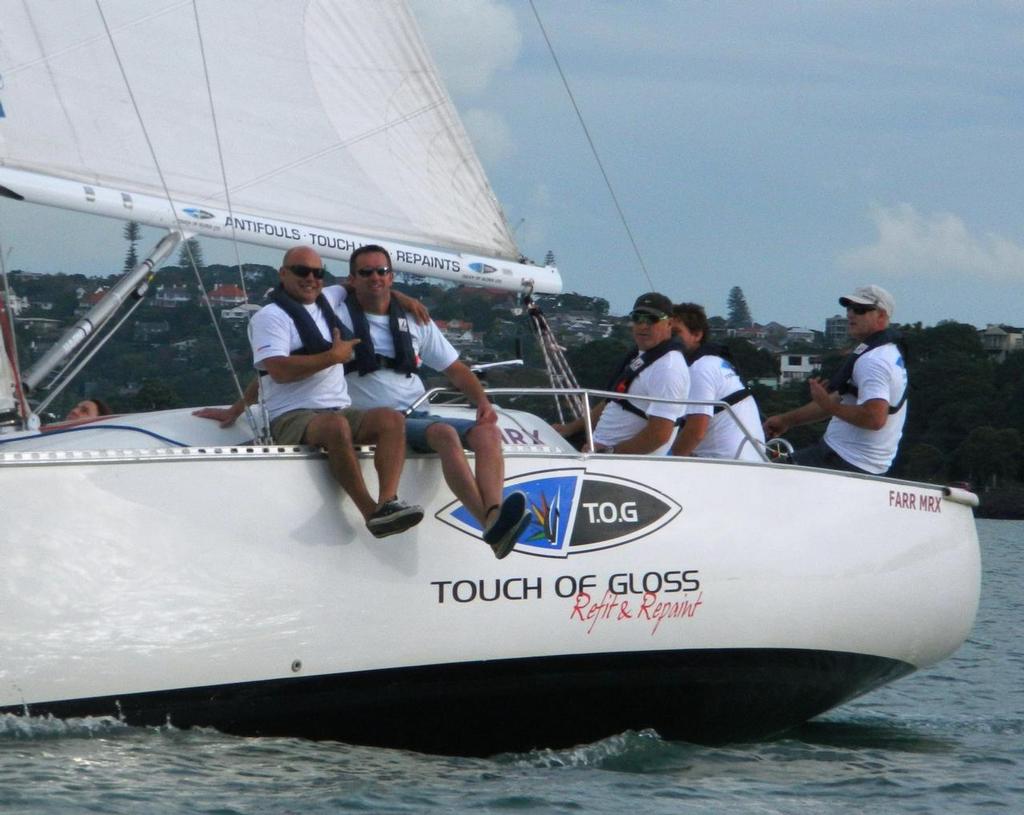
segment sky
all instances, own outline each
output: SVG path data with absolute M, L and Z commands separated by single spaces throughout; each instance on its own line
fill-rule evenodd
M 755 320 L 822 329 L 825 318 L 840 311 L 836 298 L 866 283 L 880 284 L 895 295 L 895 320 L 933 325 L 942 319 L 1024 326 L 1024 4 L 1017 2 L 826 0 L 769 3 L 690 0 L 533 0 L 631 232 L 623 225 L 528 0 L 410 0 L 523 253 L 539 262 L 553 251 L 567 290 L 605 297 L 615 313 L 626 313 L 637 295 L 653 289 L 724 315 L 730 288 L 741 286 Z M 87 232 L 98 249 L 109 243 L 112 268 L 60 268 L 59 271 L 116 272 L 125 251 L 117 224 L 95 233 L 94 219 L 58 212 L 61 236 Z M 17 242 L 7 266 L 47 271 L 42 246 Z M 233 262 L 233 248 L 205 242 L 206 261 Z M 3 215 L 14 234 L 33 217 L 6 209 Z

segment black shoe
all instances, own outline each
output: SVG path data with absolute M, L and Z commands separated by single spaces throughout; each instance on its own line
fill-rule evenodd
M 423 519 L 424 513 L 420 506 L 405 504 L 396 497 L 387 501 L 373 513 L 366 523 L 367 528 L 377 539 L 400 533 L 416 525 Z
M 497 559 L 503 559 L 512 551 L 520 536 L 529 524 L 531 519 L 527 506 L 527 496 L 521 491 L 514 491 L 507 496 L 500 506 L 493 522 L 486 529 L 483 534 L 483 538 L 491 547 Z

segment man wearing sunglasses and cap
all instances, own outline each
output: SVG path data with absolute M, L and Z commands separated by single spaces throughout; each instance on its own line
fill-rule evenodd
M 389 252 L 379 245 L 364 245 L 351 253 L 346 292 L 336 310 L 341 322 L 362 341 L 354 348 L 354 358 L 345 366 L 347 383 L 355 406 L 365 409 L 388 407 L 406 411 L 426 393 L 418 372 L 421 363 L 442 374 L 476 406 L 476 419 L 441 416 L 419 409 L 406 417 L 406 439 L 412 450 L 421 453 L 438 452 L 444 478 L 450 489 L 480 524 L 483 538 L 498 559 L 509 555 L 530 520 L 525 493 L 514 490 L 504 495 L 504 456 L 496 413 L 476 375 L 458 359 L 458 353 L 431 320 L 410 320 L 408 299 L 392 290 L 394 275 Z M 475 472 L 467 460 L 464 447 L 474 451 Z
M 855 290 L 852 294 L 839 298 L 839 303 L 847 309 L 849 336 L 859 341 L 837 373 L 827 382 L 817 378 L 810 379 L 811 402 L 797 409 L 767 418 L 763 426 L 769 438 L 779 436 L 792 427 L 830 418 L 824 434 L 818 444 L 793 452 L 791 463 L 878 475 L 887 474 L 895 457 L 905 421 L 908 380 L 899 332 L 889 326 L 895 306 L 892 294 L 877 285 L 868 285 Z
M 286 252 L 279 271 L 280 284 L 270 295 L 271 302 L 252 317 L 250 335 L 256 367 L 261 373 L 264 401 L 271 423 L 271 434 L 277 443 L 325 446 L 331 473 L 353 500 L 371 533 L 378 538 L 399 533 L 422 521 L 423 509 L 400 502 L 396 493 L 405 456 L 404 417 L 390 409 L 358 410 L 352 408 L 342 365 L 351 359 L 359 339 L 343 339 L 344 329 L 333 312 L 340 300 L 337 286 L 323 290 L 324 269 L 320 256 L 309 246 L 297 246 Z M 375 444 L 374 462 L 379 484 L 379 500 L 375 501 L 367 490 L 353 444 Z M 205 409 L 196 413 L 229 424 L 244 410 L 243 399 L 228 409 Z M 254 385 L 246 393 L 249 402 L 256 398 Z
M 673 338 L 670 318 L 673 305 L 668 297 L 655 291 L 639 296 L 630 315 L 636 346 L 629 353 L 606 389 L 623 394 L 622 398 L 602 402 L 591 411 L 591 421 L 596 423 L 593 430 L 594 452 L 620 454 L 663 454 L 673 439 L 677 420 L 685 412 L 685 406 L 677 402 L 687 399 L 690 381 L 682 344 Z M 555 427 L 564 437 L 572 436 L 585 428 L 581 418 Z M 677 400 L 672 402 L 652 402 L 643 396 Z

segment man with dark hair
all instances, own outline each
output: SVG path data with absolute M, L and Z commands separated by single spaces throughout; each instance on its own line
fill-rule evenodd
M 672 330 L 685 346 L 690 378 L 689 400 L 707 402 L 723 402 L 729 405 L 733 415 L 727 415 L 724 408 L 707 405 L 688 405 L 682 427 L 673 444 L 671 455 L 763 461 L 762 457 L 747 435 L 763 445 L 764 437 L 758 408 L 753 396 L 740 378 L 728 348 L 708 342 L 709 326 L 705 311 L 699 304 L 683 303 L 672 307 Z
M 627 355 L 606 390 L 623 394 L 621 398 L 600 403 L 591 412 L 591 421 L 596 423 L 593 430 L 594 452 L 620 454 L 662 454 L 666 452 L 674 434 L 677 419 L 684 413 L 685 406 L 678 403 L 688 398 L 690 382 L 682 344 L 673 339 L 670 320 L 672 304 L 668 297 L 655 291 L 639 296 L 630 315 L 635 346 Z M 564 437 L 572 436 L 584 428 L 583 417 L 555 427 Z M 654 397 L 678 401 L 674 402 L 655 402 L 643 397 Z
M 421 323 L 410 319 L 392 286 L 394 278 L 390 255 L 383 246 L 369 245 L 358 248 L 350 257 L 346 295 L 335 309 L 342 323 L 360 340 L 352 361 L 346 365 L 346 377 L 353 404 L 366 410 L 382 406 L 408 410 L 426 391 L 417 373 L 421 363 L 440 372 L 476 406 L 476 420 L 437 416 L 419 409 L 406 417 L 406 435 L 409 446 L 416 452 L 438 452 L 444 478 L 453 493 L 479 522 L 485 539 L 499 559 L 509 554 L 530 521 L 525 494 L 515 490 L 504 496 L 504 457 L 496 413 L 477 377 L 458 358 L 458 354 L 432 321 Z M 475 474 L 464 453 L 465 446 L 475 453 Z
M 112 414 L 112 410 L 108 404 L 101 398 L 93 397 L 79 402 L 69 411 L 65 417 L 65 421 L 77 420 L 98 417 Z
M 352 408 L 343 369 L 360 340 L 342 338 L 343 329 L 334 312 L 338 298 L 327 299 L 323 291 L 324 266 L 319 256 L 311 247 L 301 246 L 288 250 L 279 269 L 280 284 L 271 295 L 272 302 L 260 310 L 251 321 L 251 339 L 256 367 L 267 375 L 262 377 L 265 403 L 271 423 L 271 434 L 278 443 L 319 445 L 326 448 L 332 475 L 350 496 L 376 538 L 400 533 L 423 520 L 423 509 L 400 502 L 396 494 L 405 454 L 404 420 L 397 411 L 381 408 L 363 411 Z M 379 500 L 374 501 L 367 490 L 353 444 L 375 444 L 374 463 L 379 483 Z
M 855 472 L 880 475 L 888 472 L 896 455 L 905 419 L 908 380 L 899 332 L 890 326 L 895 304 L 892 295 L 875 284 L 856 289 L 851 295 L 838 298 L 847 311 L 849 336 L 859 341 L 837 373 L 827 382 L 817 378 L 810 379 L 811 402 L 785 413 L 769 417 L 763 424 L 769 439 L 781 435 L 791 427 L 831 418 L 824 435 L 818 444 L 793 452 L 792 463 Z

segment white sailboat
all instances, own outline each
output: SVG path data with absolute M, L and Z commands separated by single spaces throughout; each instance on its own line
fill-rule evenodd
M 666 737 L 713 742 L 772 734 L 953 653 L 970 631 L 979 597 L 979 555 L 969 493 L 953 488 L 762 463 L 579 454 L 536 414 L 502 409 L 508 486 L 527 491 L 536 518 L 508 559 L 497 562 L 445 485 L 434 456 L 411 457 L 402 476 L 402 496 L 429 509 L 422 525 L 385 543 L 369 536 L 351 503 L 341 498 L 317 450 L 252 443 L 258 429 L 242 423 L 226 431 L 181 409 L 1 434 L 0 714 L 116 715 L 133 724 L 209 725 L 234 733 L 287 734 L 464 754 L 579 743 L 631 728 L 653 727 Z M 517 290 L 557 292 L 558 270 L 521 262 L 503 217 L 404 2 L 323 0 L 20 2 L 1 0 L 0 51 L 0 195 L 30 201 L 166 227 L 168 235 L 102 306 L 21 377 L 34 390 L 127 299 L 182 237 L 199 234 L 282 248 L 307 242 L 327 258 L 345 259 L 360 242 L 384 243 L 402 271 Z M 13 380 L 0 380 L 0 408 L 17 406 Z

